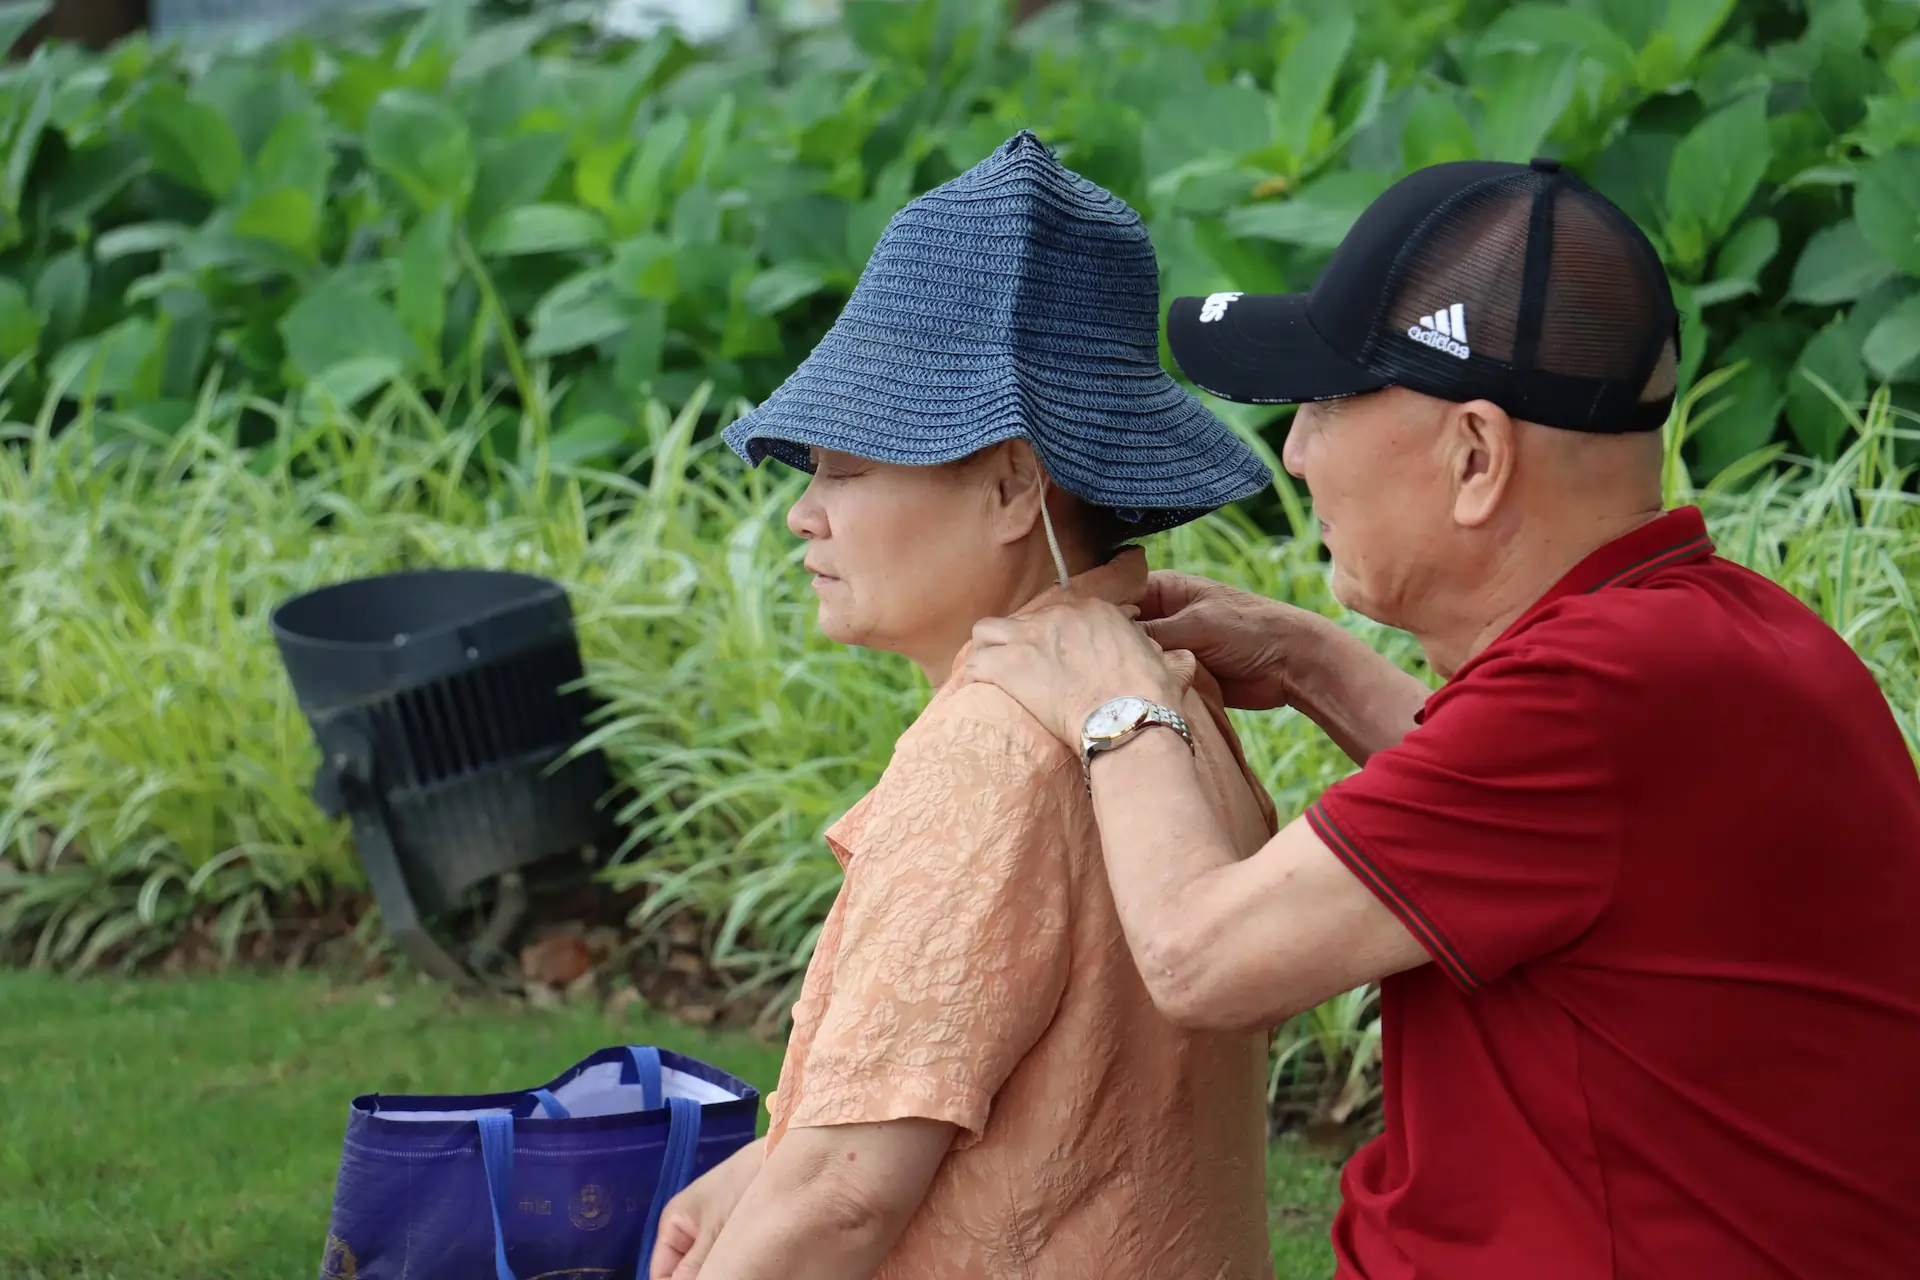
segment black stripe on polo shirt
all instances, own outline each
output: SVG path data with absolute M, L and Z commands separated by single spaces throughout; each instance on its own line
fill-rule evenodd
M 1459 984 L 1470 989 L 1478 989 L 1482 984 L 1448 941 L 1404 894 L 1400 892 L 1338 827 L 1320 803 L 1316 802 L 1306 812 L 1307 821 L 1342 861 L 1380 896 L 1410 930 L 1418 934 L 1429 951 Z
M 1628 580 L 1644 576 L 1671 564 L 1680 562 L 1697 555 L 1712 552 L 1714 545 L 1709 535 L 1701 534 L 1635 563 L 1588 590 L 1588 595 L 1616 585 L 1627 585 Z

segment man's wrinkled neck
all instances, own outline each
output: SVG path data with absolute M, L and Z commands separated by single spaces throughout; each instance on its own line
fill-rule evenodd
M 1433 595 L 1437 605 L 1430 620 L 1410 628 L 1435 672 L 1447 680 L 1502 636 L 1581 562 L 1613 541 L 1660 517 L 1664 512 L 1658 508 L 1617 512 L 1586 519 L 1529 527 L 1524 534 L 1511 538 L 1472 579 Z

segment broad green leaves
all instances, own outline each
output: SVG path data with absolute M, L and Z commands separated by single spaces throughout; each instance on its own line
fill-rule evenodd
M 342 365 L 384 368 L 391 376 L 412 365 L 418 357 L 414 342 L 396 311 L 381 295 L 375 278 L 346 268 L 323 281 L 290 309 L 279 325 L 291 366 L 306 380 L 318 379 Z
M 536 254 L 578 252 L 604 244 L 607 231 L 600 218 L 590 211 L 575 206 L 556 204 L 531 204 L 507 210 L 494 219 L 477 244 L 480 251 L 489 256 L 502 258 Z
M 1818 305 L 1831 305 L 1851 301 L 1895 275 L 1899 269 L 1874 249 L 1855 220 L 1851 218 L 1818 230 L 1810 238 L 1796 263 L 1788 292 L 1788 300 Z
M 0 365 L 35 350 L 46 323 L 45 318 L 33 305 L 25 289 L 16 281 L 0 278 Z
M 1403 168 L 1409 171 L 1430 165 L 1478 158 L 1479 152 L 1472 126 L 1449 96 L 1430 90 L 1422 90 L 1412 98 L 1400 138 Z
M 1255 205 L 1233 211 L 1226 218 L 1227 229 L 1236 235 L 1280 241 L 1309 249 L 1330 250 L 1338 245 L 1363 210 L 1383 193 L 1392 182 L 1391 175 L 1360 170 L 1330 174 L 1291 199 L 1276 203 Z
M 375 100 L 367 120 L 365 144 L 369 161 L 399 187 L 419 210 L 426 211 L 444 204 L 463 211 L 475 183 L 475 160 L 473 142 L 467 126 L 455 110 L 443 100 L 408 90 L 391 90 Z
M 1787 396 L 1787 416 L 1800 447 L 1815 457 L 1833 457 L 1848 428 L 1846 416 L 1834 402 L 1835 396 L 1848 403 L 1858 403 L 1866 394 L 1866 375 L 1858 351 L 1858 344 L 1841 322 L 1834 322 L 1813 336 L 1802 351 L 1792 371 Z
M 1713 243 L 1725 234 L 1753 196 L 1765 172 L 1770 154 L 1764 99 L 1752 94 L 1710 115 L 1684 137 L 1674 151 L 1667 176 L 1667 243 L 1680 269 L 1697 272 Z
M 1920 360 L 1920 295 L 1915 295 L 1896 305 L 1874 325 L 1861 347 L 1861 355 L 1866 365 L 1876 377 L 1889 380 L 1895 379 Z
M 1920 149 L 1893 152 L 1874 159 L 1861 172 L 1855 189 L 1854 214 L 1861 235 L 1879 255 L 1908 275 L 1920 275 Z
M 141 110 L 142 131 L 154 169 L 179 183 L 216 198 L 226 195 L 240 178 L 245 162 L 238 139 L 229 123 L 215 108 L 192 100 L 177 86 L 168 82 L 152 86 Z
M 1582 56 L 1578 50 L 1554 47 L 1532 56 L 1506 55 L 1497 60 L 1498 68 L 1489 78 L 1483 93 L 1483 112 L 1479 138 L 1480 158 L 1524 163 L 1542 152 L 1543 143 L 1574 98 Z
M 1281 149 L 1283 172 L 1296 175 L 1330 138 L 1333 129 L 1327 110 L 1335 84 L 1354 42 L 1355 22 L 1351 13 L 1340 9 L 1329 19 L 1315 24 L 1292 45 L 1275 76 L 1272 104 L 1275 143 Z
M 1200 0 L 1006 30 L 986 8 L 959 0 L 862 0 L 840 27 L 754 53 L 662 37 L 640 44 L 598 43 L 557 11 L 498 26 L 441 2 L 391 36 L 291 41 L 250 55 L 190 62 L 163 48 L 115 58 L 36 59 L 0 86 L 0 243 L 15 287 L 0 289 L 0 355 L 21 359 L 21 396 L 44 393 L 55 368 L 140 409 L 195 395 L 219 361 L 223 383 L 273 398 L 302 388 L 351 399 L 400 376 L 450 401 L 538 402 L 541 383 L 572 388 L 557 419 L 572 457 L 616 457 L 632 431 L 612 425 L 649 389 L 676 403 L 705 380 L 720 398 L 763 399 L 821 336 L 900 206 L 1030 126 L 1074 169 L 1128 201 L 1152 233 L 1164 293 L 1307 288 L 1363 209 L 1402 173 L 1447 161 L 1552 155 L 1618 201 L 1663 255 L 1690 318 L 1682 382 L 1736 359 L 1750 362 L 1691 448 L 1709 474 L 1774 437 L 1826 450 L 1850 429 L 1803 373 L 1845 392 L 1920 381 L 1912 298 L 1920 291 L 1920 16 L 1888 0 L 1838 0 L 1760 22 L 1737 19 L 1729 0 L 1546 0 L 1509 6 Z

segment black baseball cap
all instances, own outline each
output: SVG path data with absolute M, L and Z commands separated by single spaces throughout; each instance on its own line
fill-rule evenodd
M 1174 300 L 1166 333 L 1173 358 L 1192 383 L 1223 400 L 1257 404 L 1293 404 L 1346 397 L 1397 385 L 1453 401 L 1488 399 L 1518 419 L 1597 434 L 1660 429 L 1672 408 L 1672 388 L 1649 402 L 1641 399 L 1668 347 L 1678 356 L 1678 317 L 1669 281 L 1656 249 L 1624 212 L 1551 158 L 1528 163 L 1461 161 L 1430 165 L 1398 181 L 1361 214 L 1308 294 L 1257 295 L 1230 292 Z

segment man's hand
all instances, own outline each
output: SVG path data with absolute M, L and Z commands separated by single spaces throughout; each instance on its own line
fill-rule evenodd
M 1194 576 L 1160 570 L 1151 574 L 1140 608 L 1143 629 L 1163 650 L 1188 650 L 1214 676 L 1228 705 L 1250 711 L 1292 706 L 1317 724 L 1356 763 L 1363 764 L 1375 753 L 1398 744 L 1415 725 L 1415 716 L 1431 692 L 1427 685 L 1372 650 L 1356 636 L 1319 614 Z
M 1132 621 L 1132 612 L 1100 600 L 1080 600 L 1051 606 L 1021 617 L 983 619 L 974 626 L 972 650 L 962 670 L 965 681 L 993 683 L 1007 692 L 1065 744 L 1077 751 L 1086 717 L 1110 698 L 1132 695 L 1177 707 L 1182 689 L 1157 645 Z
M 691 1280 L 698 1275 L 726 1223 L 765 1162 L 764 1140 L 756 1140 L 698 1179 L 670 1201 L 662 1211 L 655 1251 L 649 1265 L 648 1280 Z
M 1148 589 L 1139 606 L 1145 632 L 1164 650 L 1189 650 L 1217 681 L 1228 706 L 1249 710 L 1268 710 L 1290 703 L 1285 635 L 1305 611 L 1201 577 L 1165 570 L 1150 573 Z

